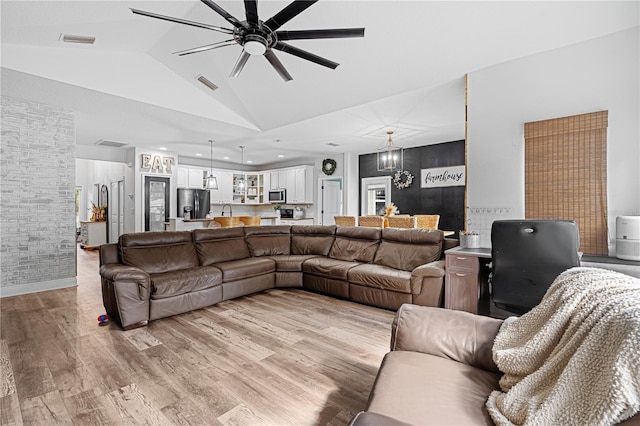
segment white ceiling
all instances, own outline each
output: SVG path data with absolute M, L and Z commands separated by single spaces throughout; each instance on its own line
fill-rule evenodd
M 285 83 L 263 57 L 252 57 L 238 78 L 228 76 L 242 49 L 237 45 L 181 57 L 172 52 L 225 40 L 228 35 L 137 15 L 130 12 L 129 7 L 228 28 L 230 24 L 198 0 L 164 1 L 1 1 L 1 22 L 2 94 L 68 107 L 76 112 L 76 138 L 79 145 L 93 145 L 100 139 L 121 141 L 132 145 L 178 152 L 183 160 L 200 154 L 209 159 L 209 139 L 215 140 L 215 159 L 227 156 L 237 164 L 240 160 L 240 145 L 246 146 L 244 158 L 257 166 L 315 156 L 373 152 L 383 145 L 387 130 L 394 130 L 396 143 L 406 148 L 464 138 L 464 74 L 492 65 L 631 28 L 639 24 L 639 1 L 498 2 L 470 1 L 320 1 L 284 25 L 282 30 L 366 27 L 365 38 L 290 41 L 291 44 L 340 63 L 335 71 L 282 52 L 275 52 L 294 79 Z M 289 3 L 275 0 L 258 2 L 259 19 L 266 20 Z M 96 36 L 95 45 L 62 43 L 60 34 Z M 215 2 L 240 20 L 245 20 L 242 1 Z M 214 93 L 195 80 L 200 74 L 220 87 Z

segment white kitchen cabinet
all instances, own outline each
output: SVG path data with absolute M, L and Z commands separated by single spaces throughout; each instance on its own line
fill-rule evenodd
M 218 190 L 210 190 L 210 200 L 211 204 L 220 204 L 231 203 L 233 198 L 233 171 L 217 170 L 213 170 L 213 175 L 216 176 L 218 184 Z
M 287 203 L 300 204 L 308 204 L 313 203 L 313 190 L 312 183 L 313 177 L 313 166 L 301 166 L 286 171 L 286 177 Z
M 177 187 L 180 188 L 187 188 L 188 184 L 188 168 L 180 167 L 178 167 L 177 172 Z
M 80 236 L 79 241 L 82 248 L 89 249 L 96 248 L 103 244 L 106 244 L 106 221 L 99 222 L 81 221 L 80 224 Z
M 276 190 L 280 188 L 281 186 L 280 187 L 279 171 L 271 171 L 273 172 L 269 172 L 269 189 L 272 190 Z M 286 178 L 282 183 L 283 188 L 286 182 Z
M 189 168 L 188 171 L 188 183 L 186 187 L 196 189 L 204 189 L 204 182 L 205 172 L 203 169 Z

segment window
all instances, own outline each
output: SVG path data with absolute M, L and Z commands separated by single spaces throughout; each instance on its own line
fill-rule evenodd
M 568 219 L 577 221 L 580 231 L 580 250 L 585 253 L 596 255 L 608 255 L 607 206 L 607 197 L 606 142 L 608 122 L 608 110 L 592 113 L 535 122 L 525 123 L 525 217 L 533 219 Z

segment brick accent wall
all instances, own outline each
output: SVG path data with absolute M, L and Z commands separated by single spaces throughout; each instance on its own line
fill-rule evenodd
M 0 288 L 2 296 L 6 296 L 75 285 L 76 268 L 75 217 L 75 117 L 72 111 L 53 106 L 1 96 L 0 205 Z

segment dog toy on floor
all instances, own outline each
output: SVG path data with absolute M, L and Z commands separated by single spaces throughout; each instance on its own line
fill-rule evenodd
M 104 314 L 100 315 L 99 315 L 97 319 L 99 323 L 99 326 L 103 326 L 108 324 L 109 320 L 109 319 L 108 315 Z

